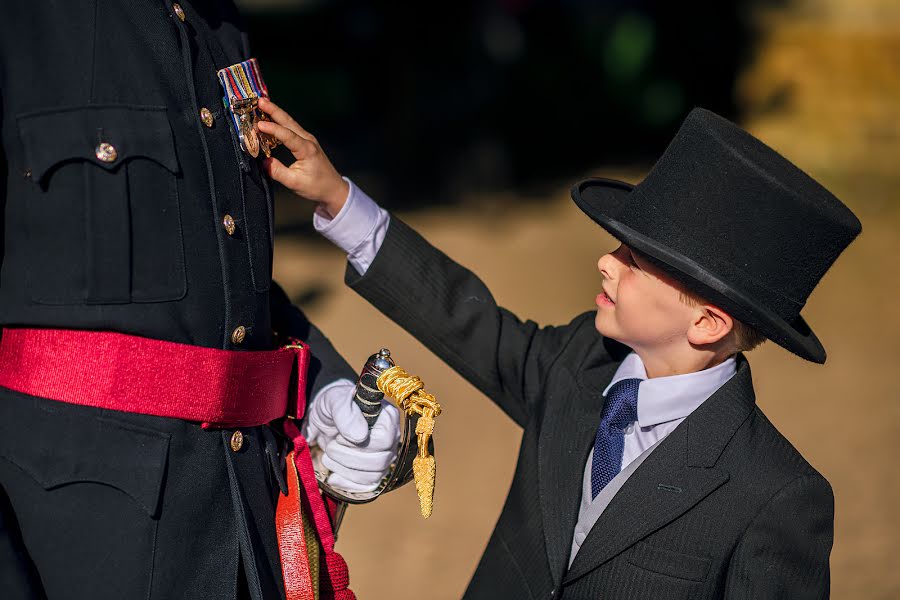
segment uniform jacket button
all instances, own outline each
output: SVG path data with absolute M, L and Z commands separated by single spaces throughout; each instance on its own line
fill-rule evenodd
M 246 337 L 246 329 L 244 326 L 240 325 L 233 330 L 232 334 L 231 339 L 234 344 L 238 345 L 242 343 Z
M 179 20 L 183 22 L 187 19 L 186 18 L 183 8 L 177 3 L 173 3 L 172 8 Z
M 212 112 L 208 108 L 204 107 L 200 111 L 200 118 L 203 123 L 207 128 L 211 128 L 214 123 L 214 118 Z
M 110 163 L 115 161 L 118 156 L 116 148 L 111 144 L 107 142 L 100 142 L 95 149 L 95 154 L 98 159 L 104 162 Z
M 242 448 L 244 440 L 244 436 L 240 430 L 235 430 L 231 438 L 230 443 L 230 447 L 234 452 L 238 452 Z
M 234 234 L 236 230 L 236 223 L 234 219 L 230 214 L 226 214 L 223 219 L 223 225 L 228 235 L 230 236 Z

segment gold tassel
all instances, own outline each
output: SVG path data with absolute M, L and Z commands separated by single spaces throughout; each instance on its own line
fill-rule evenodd
M 395 399 L 398 405 L 408 416 L 419 415 L 416 425 L 416 433 L 418 437 L 418 453 L 413 462 L 413 472 L 422 515 L 427 518 L 433 513 L 433 499 L 436 476 L 436 459 L 428 453 L 429 442 L 434 430 L 435 418 L 441 414 L 441 408 L 435 397 L 424 390 L 424 384 L 418 377 L 409 375 L 401 368 L 396 366 L 384 371 L 376 382 L 379 389 L 386 395 Z
M 434 456 L 415 456 L 413 463 L 413 468 L 416 488 L 419 498 L 421 514 L 426 519 L 431 516 L 433 509 L 433 499 L 436 475 L 436 464 Z

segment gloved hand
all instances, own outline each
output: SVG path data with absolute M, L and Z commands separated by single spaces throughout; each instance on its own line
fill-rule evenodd
M 391 464 L 396 458 L 400 432 L 399 411 L 394 405 L 384 400 L 382 410 L 373 428 L 369 430 L 361 411 L 352 399 L 355 392 L 355 384 L 345 378 L 327 385 L 314 397 L 308 408 L 307 416 L 303 421 L 301 431 L 309 443 L 319 446 L 323 451 L 322 464 L 331 471 L 327 481 L 328 485 L 350 492 L 367 492 L 375 490 Z

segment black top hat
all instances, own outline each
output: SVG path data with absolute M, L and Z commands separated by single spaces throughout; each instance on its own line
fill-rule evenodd
M 831 193 L 775 151 L 729 121 L 705 109 L 695 108 L 647 177 L 637 186 L 614 180 L 591 179 L 580 182 L 572 190 L 572 198 L 584 212 L 622 242 L 640 252 L 694 292 L 788 350 L 808 360 L 823 364 L 826 357 L 825 349 L 800 314 L 810 293 L 838 256 L 861 231 L 860 222 L 852 212 Z

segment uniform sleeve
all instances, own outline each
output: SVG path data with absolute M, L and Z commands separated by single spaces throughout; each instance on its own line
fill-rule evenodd
M 273 282 L 271 292 L 271 308 L 273 328 L 282 336 L 297 338 L 309 345 L 311 352 L 311 358 L 308 374 L 307 398 L 312 400 L 326 386 L 340 379 L 347 379 L 354 383 L 357 378 L 357 373 L 334 348 L 330 341 L 316 326 L 311 323 L 300 309 L 292 304 L 282 288 Z
M 725 597 L 729 600 L 747 600 L 759 598 L 812 599 L 828 598 L 830 587 L 829 557 L 833 541 L 834 504 L 832 490 L 825 479 L 816 474 L 795 479 L 776 494 L 757 516 L 741 538 L 729 566 Z
M 431 245 L 395 216 L 391 216 L 385 239 L 368 270 L 362 275 L 350 265 L 345 273 L 347 284 L 412 335 L 495 402 L 521 427 L 528 421 L 540 400 L 546 375 L 577 329 L 588 321 L 589 313 L 581 316 L 567 326 L 542 328 L 532 321 L 522 321 L 510 312 L 498 306 L 484 283 L 474 274 Z

